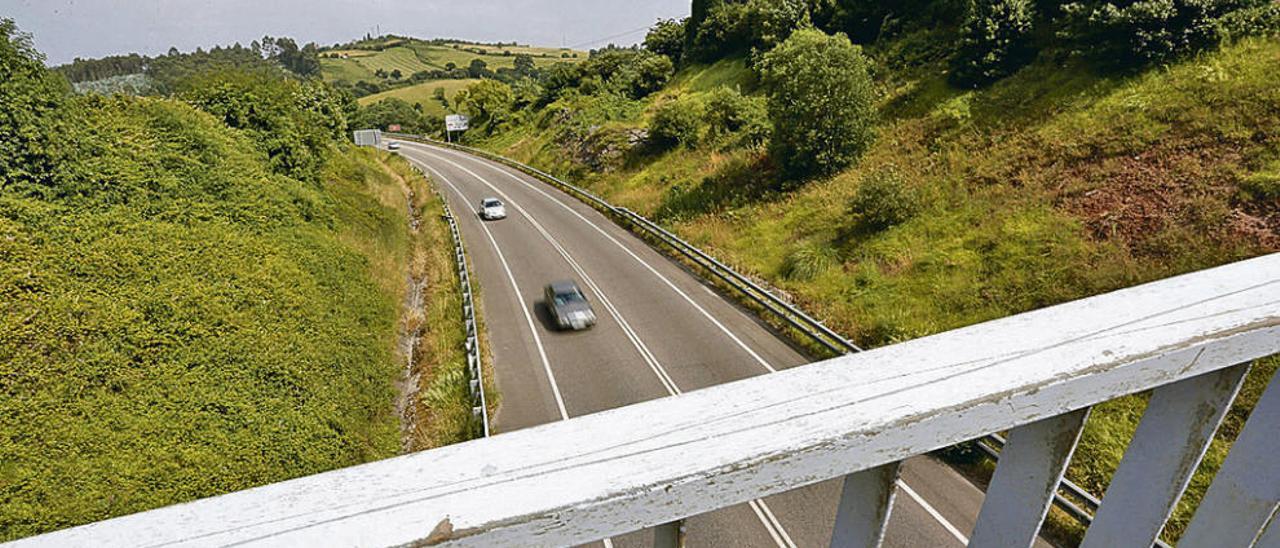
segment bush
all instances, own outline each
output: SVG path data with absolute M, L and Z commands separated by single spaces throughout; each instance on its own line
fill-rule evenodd
M 868 70 L 869 63 L 859 47 L 853 45 L 844 34 L 830 36 L 814 29 L 796 31 L 784 42 L 763 56 L 759 64 L 762 82 L 768 91 L 768 109 L 773 128 L 770 153 L 789 178 L 831 175 L 849 166 L 863 154 L 874 141 L 876 116 L 872 83 Z
M 287 79 L 278 73 L 262 69 L 250 70 L 223 70 L 189 78 L 178 83 L 182 98 L 198 108 L 219 117 L 227 126 L 248 132 L 257 146 L 268 154 L 274 172 L 303 180 L 317 183 L 324 159 L 335 140 L 345 138 L 347 123 L 339 97 L 321 84 Z
M 855 220 L 855 229 L 862 232 L 877 232 L 902 223 L 913 217 L 919 208 L 918 199 L 915 194 L 907 189 L 897 169 L 890 167 L 870 173 L 862 178 L 854 195 L 850 200 L 848 207 L 850 217 Z
M 988 84 L 1011 74 L 1031 61 L 1035 53 L 1030 42 L 1034 16 L 1031 0 L 977 0 L 961 31 L 962 36 L 958 54 L 952 58 L 950 79 L 953 84 L 965 87 L 974 87 Z
M 702 117 L 702 107 L 696 100 L 684 99 L 664 103 L 659 106 L 652 119 L 649 129 L 649 138 L 656 144 L 663 147 L 682 146 L 695 146 L 699 139 L 700 121 Z
M 70 87 L 60 75 L 45 70 L 42 56 L 34 49 L 30 36 L 19 32 L 11 19 L 0 19 L 0 106 L 0 163 L 0 188 L 22 183 L 47 184 L 60 159 L 58 148 L 62 109 L 69 99 Z
M 643 42 L 646 49 L 656 54 L 665 56 L 675 61 L 680 59 L 684 51 L 685 39 L 685 28 L 686 20 L 665 19 L 657 22 L 650 29 Z
M 788 279 L 796 281 L 806 281 L 811 280 L 833 267 L 839 262 L 838 254 L 834 248 L 826 245 L 809 243 L 798 247 L 787 256 L 783 268 L 782 274 Z
M 1243 10 L 1264 10 L 1272 0 L 1171 0 L 1136 2 L 1118 2 L 1093 0 L 1063 5 L 1066 35 L 1077 44 L 1077 48 L 1100 60 L 1104 64 L 1119 68 L 1139 68 L 1148 64 L 1167 62 L 1215 46 L 1223 36 L 1223 23 L 1232 20 L 1231 14 Z
M 389 97 L 371 104 L 360 107 L 350 123 L 353 129 L 385 129 L 390 125 L 400 125 L 403 132 L 421 134 L 433 132 L 439 130 L 438 126 L 429 125 L 423 114 L 403 99 Z
M 764 99 L 744 96 L 734 88 L 718 87 L 711 92 L 707 98 L 704 119 L 708 127 L 708 139 L 718 140 L 733 136 L 739 136 L 732 144 L 754 146 L 767 142 L 770 131 L 767 107 Z
M 1266 171 L 1252 174 L 1241 181 L 1240 188 L 1246 198 L 1259 201 L 1274 200 L 1280 200 L 1280 168 L 1275 171 Z

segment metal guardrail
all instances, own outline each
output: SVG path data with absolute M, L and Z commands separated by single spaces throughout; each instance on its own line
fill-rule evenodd
M 837 355 L 863 351 L 860 347 L 787 301 L 689 243 L 644 217 L 626 208 L 615 206 L 587 190 L 562 180 L 541 170 L 487 151 L 410 134 L 388 133 L 386 135 L 401 139 L 412 140 L 471 153 L 516 169 L 560 188 L 602 211 L 611 214 L 672 249 L 815 342 Z
M 385 133 L 394 138 L 417 141 L 470 153 L 519 170 L 564 190 L 602 211 L 612 214 L 671 248 L 789 325 L 808 338 L 836 354 L 857 353 L 863 349 L 788 302 L 650 220 L 626 208 L 615 206 L 587 190 L 567 182 L 536 168 L 485 150 L 454 143 L 441 142 L 424 136 L 396 133 Z M 1091 523 L 1100 499 L 1064 477 L 1053 500 L 1055 505 L 1086 527 Z M 996 462 L 1005 441 L 999 435 L 994 434 L 973 442 L 984 454 Z M 1084 501 L 1089 508 L 1084 510 L 1071 499 Z M 1154 546 L 1161 548 L 1170 547 L 1158 538 Z
M 433 190 L 439 197 L 445 213 L 443 217 L 448 223 L 453 243 L 456 268 L 462 294 L 462 312 L 466 333 L 465 344 L 469 390 L 472 397 L 472 415 L 480 420 L 482 437 L 490 437 L 490 425 L 483 379 L 478 328 L 475 311 L 474 294 L 470 278 L 465 249 L 456 220 L 443 196 L 439 196 L 439 191 L 433 186 Z M 415 165 L 414 169 L 426 176 Z

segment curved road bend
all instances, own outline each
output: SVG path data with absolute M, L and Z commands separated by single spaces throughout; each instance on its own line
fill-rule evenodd
M 482 292 L 501 407 L 494 419 L 496 432 L 511 431 L 697 389 L 804 364 L 807 360 L 760 322 L 709 289 L 701 281 L 598 212 L 550 186 L 505 166 L 460 152 L 403 141 L 400 154 L 431 176 L 457 216 Z M 828 545 L 840 488 L 838 479 L 687 519 L 688 546 L 814 547 Z M 948 467 L 924 456 L 907 461 L 884 544 L 891 547 L 960 546 L 966 544 L 982 500 L 982 492 Z M 555 279 L 576 279 L 596 309 L 598 325 L 582 333 L 555 332 L 542 302 L 543 285 Z M 482 198 L 497 197 L 507 203 L 508 219 L 483 223 L 475 213 Z M 639 531 L 611 539 L 605 545 L 652 547 L 652 531 Z

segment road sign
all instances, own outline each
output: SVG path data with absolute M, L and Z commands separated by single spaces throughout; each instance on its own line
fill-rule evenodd
M 452 115 L 447 115 L 445 119 L 447 131 L 463 131 L 469 129 L 469 116 L 454 114 Z

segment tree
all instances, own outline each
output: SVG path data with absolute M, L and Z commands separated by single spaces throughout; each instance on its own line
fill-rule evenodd
M 687 19 L 680 20 L 670 19 L 658 20 L 650 29 L 644 40 L 644 47 L 651 52 L 668 57 L 674 61 L 679 61 L 684 51 L 685 41 L 685 28 Z
M 961 30 L 961 40 L 958 54 L 952 58 L 950 79 L 953 84 L 965 87 L 974 87 L 988 84 L 1011 74 L 1031 61 L 1034 55 L 1031 38 L 1034 16 L 1031 0 L 976 0 Z
M 58 144 L 63 110 L 69 98 L 70 89 L 64 78 L 45 69 L 42 57 L 34 47 L 30 35 L 20 32 L 12 19 L 0 19 L 0 104 L 4 104 L 0 111 L 0 190 L 21 184 L 50 185 L 54 170 L 59 162 Z
M 873 86 L 868 71 L 869 63 L 859 47 L 852 44 L 844 34 L 830 35 L 811 28 L 795 32 L 784 42 L 763 56 L 758 67 L 768 94 L 769 117 L 774 127 L 770 150 L 775 162 L 792 178 L 832 175 L 855 162 L 874 142 L 876 115 Z
M 1238 11 L 1261 9 L 1271 4 L 1273 0 L 1155 0 L 1136 2 L 1131 1 L 1083 0 L 1063 5 L 1066 33 L 1077 45 L 1077 49 L 1088 52 L 1106 64 L 1121 68 L 1137 68 L 1152 63 L 1167 62 L 1216 45 L 1222 36 L 1221 26 L 1225 18 Z
M 514 68 L 517 74 L 521 76 L 527 76 L 533 74 L 535 69 L 535 64 L 532 56 L 525 54 L 519 54 L 515 56 L 514 63 Z
M 430 125 L 428 120 L 408 102 L 398 98 L 390 97 L 360 108 L 355 116 L 353 116 L 350 125 L 353 129 L 385 129 L 391 125 L 400 125 L 403 131 L 410 133 L 428 133 L 439 129 Z
M 767 140 L 769 133 L 768 110 L 764 100 L 760 98 L 744 96 L 734 88 L 724 87 L 717 87 L 707 95 L 704 120 L 708 128 L 709 139 L 716 140 L 735 135 L 739 135 L 730 145 L 759 145 Z
M 433 90 L 432 95 L 434 99 L 444 104 L 447 101 L 446 96 L 446 88 L 442 87 L 435 87 Z
M 468 68 L 468 73 L 471 78 L 481 78 L 487 75 L 489 72 L 487 68 L 487 64 L 483 59 L 476 58 L 471 61 Z
M 509 85 L 495 80 L 484 80 L 467 86 L 465 98 L 465 104 L 474 121 L 476 126 L 487 126 L 487 131 L 492 132 L 497 126 L 506 121 L 512 110 L 515 99 L 512 89 Z
M 390 77 L 397 80 L 401 79 L 403 75 L 401 71 L 398 69 L 393 69 L 390 73 Z

